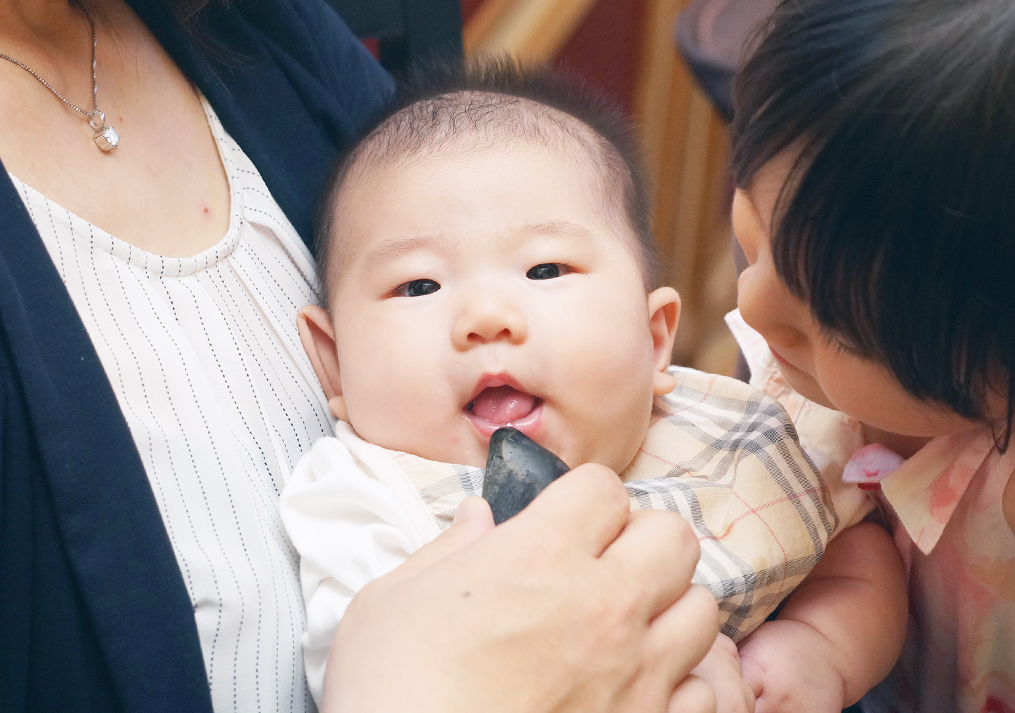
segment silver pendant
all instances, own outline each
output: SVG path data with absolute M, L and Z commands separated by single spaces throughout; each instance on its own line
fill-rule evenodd
M 89 117 L 89 124 L 93 129 L 95 133 L 93 138 L 98 148 L 104 152 L 109 153 L 115 150 L 119 144 L 119 138 L 118 134 L 114 128 L 105 123 L 105 114 L 97 110 Z
M 118 147 L 119 141 L 119 136 L 115 129 L 107 124 L 103 124 L 95 133 L 94 140 L 99 149 L 107 153 L 114 151 Z

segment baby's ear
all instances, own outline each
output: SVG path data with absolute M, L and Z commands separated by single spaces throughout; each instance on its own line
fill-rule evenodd
M 672 349 L 680 313 L 680 298 L 677 292 L 669 287 L 662 287 L 655 290 L 648 295 L 649 324 L 653 343 L 653 352 L 655 372 L 654 377 L 654 395 L 666 395 L 676 387 L 676 379 L 666 371 L 670 363 Z
M 339 365 L 334 329 L 329 316 L 324 309 L 316 305 L 309 305 L 299 310 L 297 319 L 299 335 L 303 346 L 317 375 L 326 396 L 332 415 L 337 418 L 348 421 L 348 417 L 341 388 Z

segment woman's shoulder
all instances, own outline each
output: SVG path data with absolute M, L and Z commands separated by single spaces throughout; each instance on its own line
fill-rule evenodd
M 239 53 L 265 49 L 271 60 L 279 65 L 291 80 L 297 83 L 310 81 L 319 83 L 335 99 L 347 106 L 360 105 L 369 113 L 388 97 L 393 89 L 392 79 L 349 28 L 333 7 L 324 0 L 272 0 L 270 2 L 236 3 L 221 4 L 210 14 L 208 30 L 213 40 L 228 48 L 236 41 L 237 25 L 242 25 L 251 33 L 246 46 L 236 47 Z M 250 47 L 250 42 L 261 44 L 262 48 Z M 245 58 L 239 57 L 241 65 Z

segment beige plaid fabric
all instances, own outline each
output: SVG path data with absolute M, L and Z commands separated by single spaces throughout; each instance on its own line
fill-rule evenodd
M 680 513 L 696 530 L 702 550 L 694 579 L 716 595 L 723 618 L 723 632 L 737 641 L 758 626 L 817 563 L 831 535 L 838 529 L 838 521 L 822 478 L 800 448 L 794 428 L 779 403 L 759 390 L 730 378 L 680 368 L 672 370 L 679 385 L 670 395 L 656 399 L 653 421 L 639 454 L 623 473 L 633 508 L 667 509 Z M 482 493 L 483 471 L 474 467 L 437 463 L 404 453 L 391 452 L 442 529 L 448 526 L 461 499 Z

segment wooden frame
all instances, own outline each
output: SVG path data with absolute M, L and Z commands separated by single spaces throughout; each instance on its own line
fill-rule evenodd
M 712 372 L 733 373 L 737 349 L 721 317 L 736 305 L 735 272 L 732 259 L 729 208 L 731 192 L 727 127 L 694 81 L 676 49 L 674 31 L 677 14 L 693 0 L 648 0 L 641 70 L 637 90 L 636 109 L 641 129 L 646 165 L 654 183 L 654 232 L 667 269 L 663 281 L 675 287 L 682 296 L 682 315 L 673 354 L 674 361 Z
M 475 12 L 462 30 L 466 55 L 473 56 L 495 53 L 507 53 L 527 62 L 544 62 L 555 56 L 570 37 L 577 26 L 595 4 L 595 0 L 486 0 Z

